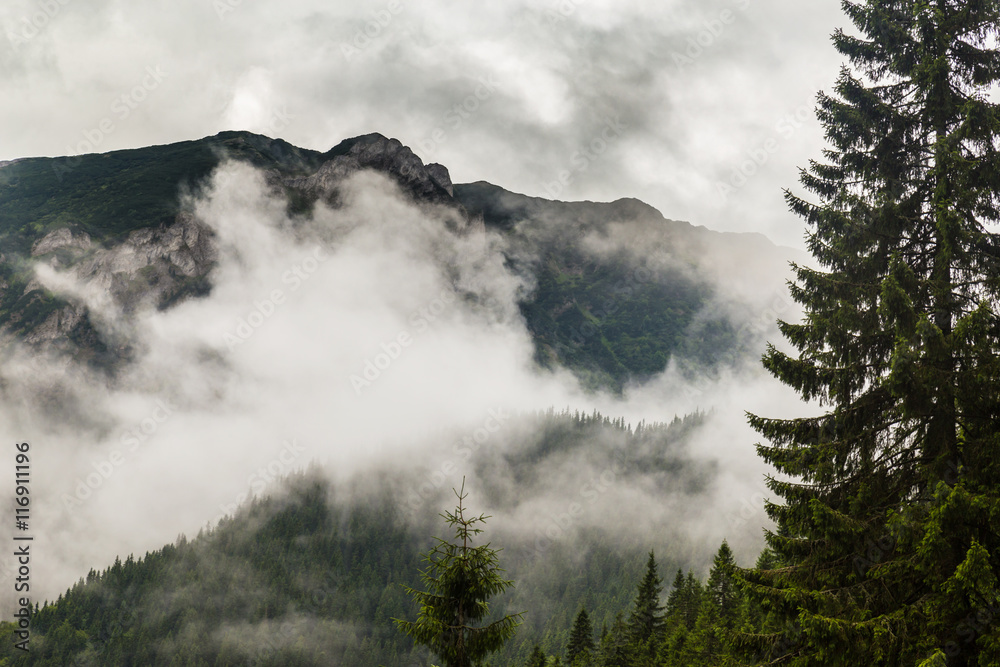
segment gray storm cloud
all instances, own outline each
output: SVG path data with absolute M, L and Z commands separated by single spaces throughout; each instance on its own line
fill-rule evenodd
M 37 155 L 59 156 L 189 140 L 230 129 L 247 129 L 324 151 L 345 137 L 376 131 L 399 138 L 428 160 L 447 164 L 457 182 L 485 179 L 523 193 L 547 197 L 558 184 L 559 198 L 605 200 L 634 195 L 675 217 L 727 231 L 760 231 L 779 243 L 802 246 L 802 225 L 785 210 L 780 188 L 796 186 L 797 168 L 819 154 L 822 134 L 810 111 L 818 88 L 830 88 L 841 60 L 827 40 L 834 28 L 846 25 L 837 0 L 795 4 L 776 0 L 648 1 L 574 0 L 518 1 L 486 6 L 443 0 L 415 3 L 408 0 L 254 2 L 234 0 L 180 0 L 165 6 L 104 0 L 12 0 L 0 6 L 0 95 L 0 160 Z M 627 128 L 609 142 L 601 135 L 609 118 Z

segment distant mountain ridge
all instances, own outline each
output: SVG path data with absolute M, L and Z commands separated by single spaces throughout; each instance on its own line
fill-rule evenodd
M 184 299 L 201 297 L 212 290 L 208 276 L 216 260 L 211 229 L 181 209 L 181 193 L 197 191 L 223 159 L 243 160 L 262 170 L 270 187 L 287 198 L 289 213 L 307 216 L 318 199 L 338 206 L 338 183 L 358 170 L 371 169 L 391 177 L 417 202 L 447 208 L 469 228 L 490 228 L 508 239 L 510 264 L 538 287 L 520 306 L 536 344 L 536 361 L 543 366 L 566 365 L 590 387 L 618 389 L 661 372 L 672 357 L 707 366 L 717 364 L 720 350 L 742 349 L 741 323 L 730 314 L 710 314 L 704 309 L 719 295 L 720 278 L 711 274 L 713 265 L 733 263 L 715 258 L 725 246 L 741 251 L 751 238 L 722 234 L 667 219 L 652 207 L 632 198 L 609 203 L 557 202 L 514 194 L 490 183 L 453 184 L 446 166 L 425 163 L 400 141 L 375 133 L 347 139 L 323 153 L 252 133 L 230 131 L 195 141 L 67 158 L 25 158 L 0 165 L 0 338 L 63 351 L 93 364 L 111 368 L 129 355 L 127 343 L 104 339 L 91 324 L 85 306 L 55 297 L 32 278 L 32 261 L 67 268 L 111 293 L 126 312 L 145 301 L 164 309 Z M 758 263 L 779 266 L 784 252 L 762 238 L 752 238 Z M 628 249 L 628 234 L 640 234 L 658 254 L 641 256 Z M 603 244 L 616 245 L 616 250 L 594 249 Z

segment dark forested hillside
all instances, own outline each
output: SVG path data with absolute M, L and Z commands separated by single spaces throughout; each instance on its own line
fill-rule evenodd
M 320 154 L 284 142 L 245 132 L 224 132 L 205 139 L 161 146 L 60 158 L 25 158 L 3 167 L 0 182 L 0 240 L 6 252 L 28 253 L 34 241 L 54 229 L 65 227 L 85 232 L 95 241 L 110 241 L 129 231 L 171 223 L 180 209 L 179 195 L 187 188 L 197 188 L 225 156 L 247 161 L 263 169 L 275 169 L 284 173 L 299 174 L 314 170 L 320 163 Z
M 706 317 L 706 306 L 719 295 L 720 286 L 701 265 L 724 261 L 719 241 L 707 230 L 664 218 L 659 212 L 638 200 L 624 199 L 605 204 L 586 202 L 557 202 L 515 194 L 483 182 L 455 186 L 456 197 L 472 213 L 483 217 L 487 227 L 499 230 L 511 239 L 511 262 L 533 278 L 537 286 L 532 298 L 522 303 L 522 312 L 537 345 L 537 360 L 544 365 L 563 364 L 573 369 L 592 386 L 622 386 L 625 382 L 645 380 L 663 371 L 673 356 L 704 371 L 720 363 L 736 361 L 750 346 L 746 336 L 736 335 L 744 321 L 715 312 Z M 771 245 L 773 264 L 782 265 L 778 249 Z M 655 245 L 638 248 L 635 242 L 644 237 Z
M 419 482 L 419 474 L 391 469 L 335 487 L 316 469 L 289 478 L 281 492 L 255 500 L 192 540 L 184 538 L 138 558 L 130 556 L 99 572 L 91 571 L 65 594 L 39 608 L 33 618 L 30 654 L 12 649 L 12 623 L 0 627 L 0 664 L 9 665 L 380 665 L 427 665 L 431 659 L 394 628 L 391 618 L 413 617 L 416 611 L 400 584 L 415 585 L 422 565 L 420 557 L 443 528 L 435 513 L 446 508 L 449 489 L 411 514 L 399 493 Z M 494 664 L 521 664 L 537 643 L 551 653 L 566 643 L 576 609 L 585 605 L 597 628 L 613 625 L 617 615 L 628 608 L 644 562 L 644 552 L 652 545 L 671 570 L 685 565 L 679 544 L 651 544 L 584 525 L 540 546 L 534 535 L 503 527 L 505 511 L 513 515 L 546 484 L 560 483 L 559 460 L 596 455 L 608 465 L 618 461 L 620 485 L 659 483 L 675 487 L 676 494 L 697 494 L 712 472 L 689 457 L 685 444 L 705 419 L 696 414 L 667 425 L 645 425 L 635 428 L 603 416 L 551 412 L 520 417 L 518 422 L 542 434 L 527 447 L 503 454 L 502 467 L 484 449 L 473 460 L 478 496 L 469 497 L 475 508 L 495 508 L 484 537 L 501 549 L 501 564 L 516 584 L 512 592 L 497 601 L 495 612 L 525 611 L 525 624 Z

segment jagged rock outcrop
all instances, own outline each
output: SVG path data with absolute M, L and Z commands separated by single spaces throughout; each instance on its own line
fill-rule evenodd
M 91 246 L 91 239 L 89 235 L 84 232 L 75 233 L 68 228 L 60 228 L 50 232 L 33 244 L 31 250 L 31 256 L 36 257 L 50 253 L 62 248 L 70 248 L 82 250 L 88 250 Z
M 49 315 L 42 324 L 35 327 L 24 337 L 24 342 L 33 346 L 53 343 L 70 337 L 74 331 L 81 327 L 89 327 L 89 323 L 86 321 L 87 309 L 84 305 L 77 303 L 69 303 Z
M 348 176 L 362 169 L 374 169 L 393 177 L 406 190 L 412 193 L 418 200 L 455 205 L 452 183 L 447 169 L 441 164 L 424 165 L 421 159 L 409 148 L 396 139 L 390 139 L 380 134 L 371 134 L 344 141 L 323 156 L 325 161 L 315 173 L 305 177 L 283 178 L 284 185 L 327 200 L 335 200 L 339 184 Z
M 133 231 L 120 243 L 108 248 L 93 249 L 89 236 L 84 233 L 75 234 L 66 228 L 54 230 L 32 245 L 32 256 L 41 257 L 65 248 L 89 251 L 68 267 L 62 267 L 54 260 L 50 264 L 71 274 L 87 288 L 94 288 L 109 295 L 114 308 L 129 313 L 144 305 L 162 307 L 188 294 L 207 291 L 207 277 L 217 258 L 211 230 L 189 213 L 180 213 L 172 225 Z M 76 298 L 68 298 L 40 322 L 23 333 L 22 342 L 33 345 L 73 350 L 74 344 L 70 340 L 85 341 L 90 345 L 99 339 L 105 344 L 127 347 L 128 341 L 113 341 L 98 333 L 87 305 Z M 24 287 L 25 308 L 42 299 L 46 291 L 43 281 L 33 277 Z M 8 324 L 17 325 L 21 316 L 14 312 Z
M 433 181 L 447 192 L 450 196 L 454 196 L 453 184 L 450 177 L 450 173 L 445 166 L 438 163 L 432 163 L 425 166 L 429 176 Z
M 114 308 L 130 314 L 143 307 L 166 307 L 185 296 L 204 294 L 210 290 L 208 276 L 217 259 L 212 230 L 188 213 L 178 213 L 171 224 L 140 227 L 110 242 L 107 238 L 96 242 L 88 233 L 76 227 L 60 227 L 33 241 L 29 256 L 73 277 L 88 288 L 107 294 Z M 412 150 L 399 141 L 376 133 L 345 140 L 325 153 L 307 151 L 264 137 L 234 133 L 216 138 L 224 141 L 228 150 L 266 168 L 268 182 L 277 189 L 302 195 L 306 202 L 319 199 L 337 206 L 343 180 L 363 169 L 375 170 L 393 179 L 420 204 L 440 205 L 446 213 L 442 218 L 455 232 L 485 232 L 482 216 L 471 216 L 454 197 L 454 188 L 447 168 L 440 164 L 425 164 Z M 95 317 L 79 299 L 66 297 L 54 301 L 43 281 L 29 274 L 9 285 L 4 281 L 0 289 L 16 288 L 16 294 L 0 328 L 0 338 L 15 334 L 24 342 L 38 346 L 50 344 L 72 352 L 76 339 L 120 346 L 128 342 L 105 340 Z M 94 182 L 94 188 L 108 185 Z
M 178 214 L 175 223 L 166 227 L 141 229 L 131 232 L 123 242 L 108 249 L 99 250 L 74 269 L 78 277 L 110 293 L 127 313 L 143 302 L 160 305 L 175 298 L 188 279 L 205 278 L 217 259 L 217 252 L 212 240 L 212 230 L 187 212 Z

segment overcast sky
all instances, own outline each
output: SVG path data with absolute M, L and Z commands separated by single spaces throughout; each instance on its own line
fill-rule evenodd
M 797 168 L 820 156 L 822 133 L 811 112 L 816 90 L 830 87 L 841 62 L 828 37 L 845 22 L 836 0 L 793 3 L 783 0 L 564 0 L 481 2 L 394 0 L 144 0 L 5 0 L 0 7 L 0 160 L 105 151 L 200 138 L 228 129 L 248 129 L 321 151 L 345 138 L 373 131 L 401 139 L 426 161 L 446 164 L 456 182 L 487 180 L 511 190 L 548 198 L 606 200 L 633 196 L 655 205 L 666 216 L 721 230 L 762 232 L 778 243 L 802 247 L 803 224 L 785 209 L 781 188 L 797 186 Z

